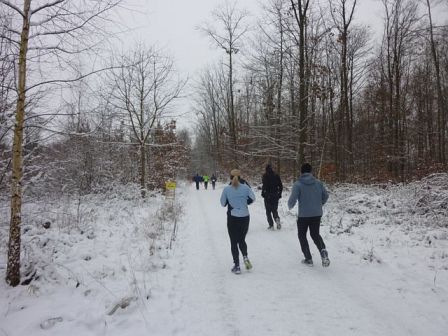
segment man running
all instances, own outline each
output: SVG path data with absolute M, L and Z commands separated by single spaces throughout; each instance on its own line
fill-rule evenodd
M 312 174 L 312 166 L 308 163 L 304 163 L 301 168 L 301 175 L 298 180 L 294 183 L 291 194 L 288 201 L 288 208 L 291 210 L 298 201 L 299 207 L 297 224 L 298 230 L 298 236 L 303 254 L 305 258 L 302 263 L 309 266 L 313 265 L 312 255 L 311 255 L 306 235 L 309 227 L 311 236 L 320 253 L 322 260 L 322 266 L 327 267 L 331 264 L 328 255 L 325 244 L 319 232 L 322 213 L 322 207 L 328 199 L 329 195 L 322 182 L 315 178 Z

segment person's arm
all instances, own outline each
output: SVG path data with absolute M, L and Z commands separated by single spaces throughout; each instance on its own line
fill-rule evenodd
M 322 204 L 325 204 L 327 201 L 329 197 L 328 191 L 326 189 L 323 183 L 321 183 L 322 189 Z
M 247 180 L 242 180 L 244 184 L 246 184 L 250 189 L 251 187 L 251 186 L 248 182 Z
M 295 183 L 293 186 L 291 194 L 288 200 L 288 207 L 290 211 L 296 204 L 299 198 L 300 194 L 299 185 Z
M 223 207 L 227 206 L 228 202 L 227 195 L 227 190 L 228 189 L 224 188 L 221 195 L 220 202 Z
M 281 197 L 283 189 L 283 185 L 280 177 L 278 174 L 278 181 L 279 185 L 278 187 L 279 197 Z
M 251 204 L 255 201 L 256 197 L 252 189 L 250 188 L 248 188 L 248 199 L 247 203 L 250 204 Z
M 266 194 L 266 184 L 265 177 L 263 174 L 262 179 L 262 189 L 261 196 L 264 198 Z

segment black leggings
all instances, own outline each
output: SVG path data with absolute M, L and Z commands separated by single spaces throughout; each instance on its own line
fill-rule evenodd
M 241 217 L 227 216 L 227 226 L 230 239 L 231 246 L 231 250 L 233 258 L 234 264 L 239 265 L 239 253 L 238 246 L 243 256 L 247 256 L 247 245 L 245 241 L 245 238 L 248 231 L 250 218 L 249 216 L 245 217 Z
M 311 238 L 312 238 L 319 251 L 321 251 L 326 248 L 323 240 L 319 233 L 321 217 L 299 217 L 297 221 L 298 232 L 298 236 L 303 254 L 304 254 L 305 259 L 312 259 L 307 239 L 307 231 L 309 226 L 310 232 Z
M 272 216 L 273 216 L 275 220 L 279 218 L 278 211 L 278 204 L 279 200 L 275 198 L 276 199 L 271 199 L 265 198 L 264 201 L 266 213 L 267 220 L 270 227 L 273 226 L 273 220 Z

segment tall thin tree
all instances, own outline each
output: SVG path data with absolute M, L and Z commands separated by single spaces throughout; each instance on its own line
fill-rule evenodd
M 33 50 L 37 59 L 42 60 L 41 56 L 46 57 L 54 57 L 60 61 L 90 49 L 94 43 L 94 37 L 99 28 L 98 23 L 105 18 L 107 12 L 117 6 L 120 0 L 57 0 L 45 2 L 40 1 L 24 0 L 23 8 L 19 8 L 14 2 L 6 0 L 0 0 L 0 11 L 11 10 L 18 18 L 15 22 L 21 22 L 21 27 L 9 27 L 9 31 L 13 34 L 12 39 L 18 50 L 17 83 L 17 99 L 15 111 L 15 120 L 12 155 L 11 204 L 11 213 L 6 280 L 12 287 L 20 284 L 20 263 L 22 207 L 23 150 L 23 136 L 27 99 L 31 91 L 43 85 L 62 81 L 55 79 L 50 79 L 28 85 L 29 74 L 31 70 L 28 63 L 30 59 L 29 53 Z M 28 47 L 32 42 L 32 48 Z M 36 6 L 32 7 L 33 2 Z

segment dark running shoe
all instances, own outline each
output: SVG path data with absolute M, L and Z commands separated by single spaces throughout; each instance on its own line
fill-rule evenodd
M 232 273 L 237 274 L 241 274 L 241 270 L 239 265 L 234 265 L 234 266 L 231 270 Z
M 274 226 L 272 225 L 270 225 L 270 227 L 269 225 L 267 229 L 270 230 L 274 230 Z
M 280 230 L 281 229 L 281 225 L 280 218 L 275 218 L 275 221 L 277 225 L 277 229 Z
M 313 262 L 312 259 L 304 259 L 300 262 L 303 264 L 311 267 L 313 266 Z
M 322 262 L 322 266 L 324 267 L 328 267 L 330 265 L 330 261 L 328 257 L 328 253 L 326 249 L 322 249 L 320 253 L 321 253 Z

